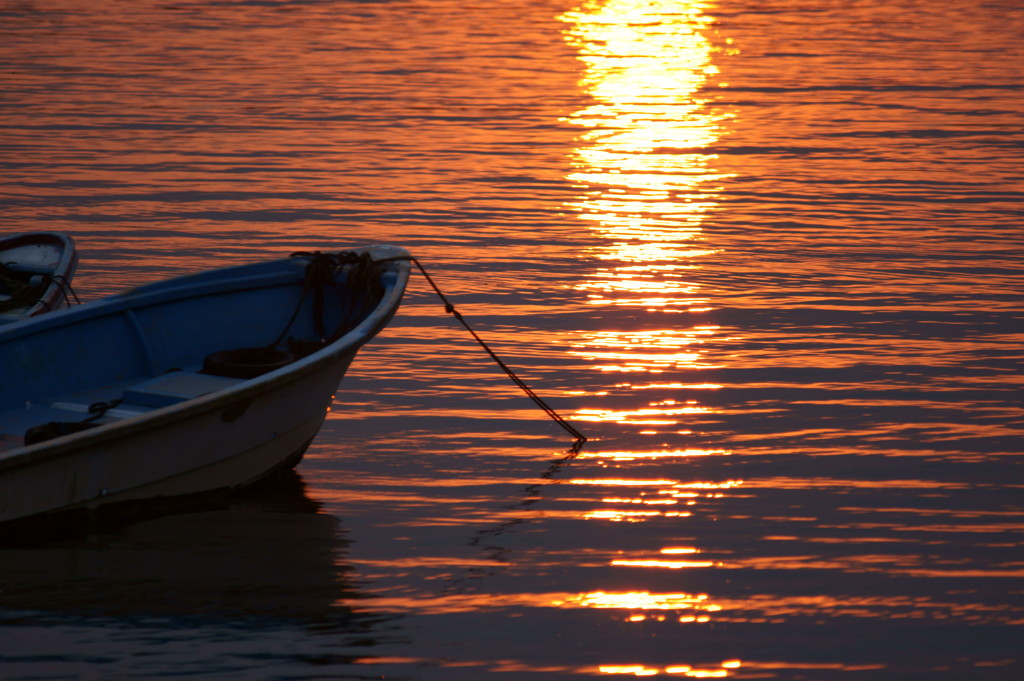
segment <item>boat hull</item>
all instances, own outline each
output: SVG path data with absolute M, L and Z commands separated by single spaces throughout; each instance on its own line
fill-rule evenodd
M 249 486 L 281 468 L 294 466 L 318 432 L 340 382 L 360 347 L 384 327 L 396 310 L 408 275 L 407 263 L 395 270 L 379 304 L 358 326 L 324 348 L 290 364 L 253 379 L 243 380 L 213 377 L 185 369 L 156 370 L 151 377 L 119 392 L 125 402 L 137 400 L 139 395 L 162 399 L 171 388 L 201 385 L 196 396 L 135 413 L 133 404 L 115 404 L 96 427 L 0 453 L 0 523 L 149 502 L 163 503 L 174 499 L 235 490 Z M 174 286 L 141 289 L 141 298 L 176 298 Z M 23 364 L 32 365 L 30 332 L 13 351 L 23 350 Z M 84 418 L 88 409 L 52 399 L 46 409 L 80 409 Z M 143 316 L 146 311 L 115 301 L 115 306 Z M 49 319 L 51 326 L 85 306 Z M 148 357 L 149 362 L 160 365 L 160 357 Z
M 115 428 L 90 442 L 80 442 L 30 465 L 19 465 L 0 472 L 0 522 L 57 511 L 92 509 L 129 501 L 160 500 L 218 491 L 229 491 L 249 486 L 282 467 L 299 463 L 295 456 L 318 433 L 334 394 L 354 353 L 330 366 L 284 384 L 269 384 L 262 390 L 222 397 L 172 418 L 152 420 L 134 433 Z

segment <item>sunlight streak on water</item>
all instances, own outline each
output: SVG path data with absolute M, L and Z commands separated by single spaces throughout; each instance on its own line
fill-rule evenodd
M 651 311 L 681 312 L 708 307 L 708 299 L 688 277 L 701 257 L 715 252 L 699 242 L 702 221 L 716 206 L 716 190 L 727 175 L 713 171 L 714 155 L 702 151 L 720 138 L 725 115 L 713 112 L 701 90 L 717 70 L 711 61 L 715 49 L 704 35 L 711 21 L 704 2 L 650 2 L 635 0 L 591 2 L 561 16 L 569 43 L 576 47 L 585 69 L 580 85 L 596 102 L 565 120 L 584 129 L 568 179 L 585 189 L 581 199 L 568 205 L 604 241 L 591 255 L 608 264 L 577 285 L 593 305 L 641 307 Z M 654 331 L 603 330 L 574 341 L 575 353 L 597 362 L 600 371 L 658 371 L 660 367 L 704 366 L 700 352 L 674 353 L 661 351 L 690 346 L 713 330 L 706 328 L 681 329 L 678 322 Z M 659 353 L 641 352 L 641 347 L 656 345 Z

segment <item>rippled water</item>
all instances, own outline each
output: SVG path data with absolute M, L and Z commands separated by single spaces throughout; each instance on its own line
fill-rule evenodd
M 75 288 L 87 300 L 160 277 L 306 249 L 382 241 L 404 245 L 421 259 L 472 325 L 527 382 L 591 439 L 574 457 L 569 438 L 517 390 L 438 304 L 421 278 L 414 281 L 398 318 L 352 365 L 327 422 L 296 476 L 219 509 L 161 518 L 76 539 L 0 547 L 0 677 L 7 679 L 556 679 L 614 677 L 852 680 L 1021 679 L 1024 606 L 1022 534 L 1022 141 L 1024 8 L 1010 0 L 931 2 L 572 0 L 189 1 L 0 0 L 0 224 L 5 232 L 50 229 L 71 232 L 83 254 Z

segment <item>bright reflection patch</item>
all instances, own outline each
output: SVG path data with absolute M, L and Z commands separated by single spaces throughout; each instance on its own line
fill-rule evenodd
M 626 462 L 640 460 L 653 460 L 673 458 L 682 458 L 729 455 L 731 452 L 727 450 L 695 449 L 673 449 L 671 450 L 637 451 L 604 451 L 584 452 L 577 456 L 581 459 L 594 459 L 621 462 Z
M 593 268 L 575 287 L 595 309 L 618 310 L 617 319 L 630 319 L 634 310 L 647 326 L 632 323 L 570 336 L 570 353 L 602 371 L 631 380 L 615 387 L 628 389 L 715 390 L 719 384 L 644 381 L 651 374 L 715 368 L 706 347 L 722 341 L 721 328 L 690 320 L 692 315 L 714 309 L 701 277 L 702 263 L 717 252 L 703 236 L 703 224 L 719 206 L 722 183 L 731 176 L 717 171 L 714 147 L 722 137 L 728 116 L 712 107 L 708 90 L 717 87 L 708 3 L 692 0 L 586 0 L 560 17 L 566 41 L 576 49 L 583 68 L 580 86 L 593 102 L 564 119 L 581 130 L 566 177 L 580 192 L 567 206 L 599 240 L 586 255 Z M 620 473 L 621 477 L 569 480 L 570 484 L 606 487 L 600 507 L 579 514 L 587 520 L 635 523 L 692 516 L 703 500 L 717 498 L 743 481 L 714 482 L 632 478 Z M 698 627 L 723 609 L 704 594 L 596 591 L 557 601 L 555 606 L 620 609 L 623 623 L 640 623 L 651 619 Z M 592 404 L 575 412 L 574 420 L 637 426 L 652 436 L 663 430 L 687 434 L 681 423 L 712 410 L 693 399 L 657 399 L 617 404 Z M 599 665 L 599 673 L 640 677 L 670 675 L 693 678 L 724 678 L 740 667 L 739 660 L 727 660 L 717 667 L 699 667 L 684 663 L 656 667 L 625 660 Z M 666 546 L 656 555 L 623 555 L 609 561 L 612 567 L 676 570 L 719 567 L 722 563 L 703 559 L 695 546 Z M 586 451 L 581 454 L 612 469 L 628 462 L 729 455 L 724 449 L 672 448 L 666 443 L 632 451 Z
M 655 373 L 670 369 L 687 369 L 714 368 L 713 364 L 703 361 L 699 346 L 716 333 L 718 326 L 699 326 L 694 328 L 616 331 L 612 330 L 589 333 L 587 337 L 573 343 L 571 354 L 599 362 L 594 368 L 609 372 L 639 372 Z M 678 302 L 660 298 L 641 297 L 647 304 L 671 307 Z
M 590 520 L 602 520 L 616 522 L 641 522 L 657 518 L 685 518 L 693 515 L 691 510 L 679 510 L 675 508 L 682 500 L 684 506 L 695 507 L 701 499 L 716 499 L 724 496 L 723 491 L 739 486 L 744 481 L 732 480 L 721 482 L 697 482 L 683 483 L 669 480 L 619 479 L 577 479 L 569 479 L 568 484 L 605 486 L 636 489 L 631 497 L 625 489 L 614 496 L 604 496 L 601 500 L 607 507 L 581 512 L 579 517 Z M 621 560 L 614 564 L 642 567 L 700 567 L 721 566 L 717 563 L 656 560 Z M 662 553 L 697 552 L 697 549 L 684 549 L 664 549 Z
M 675 0 L 593 0 L 563 14 L 565 40 L 576 49 L 584 68 L 580 86 L 594 102 L 565 119 L 582 129 L 567 178 L 581 188 L 581 197 L 568 205 L 603 242 L 587 255 L 607 264 L 578 285 L 593 305 L 643 308 L 654 311 L 682 313 L 708 310 L 709 301 L 692 278 L 701 258 L 715 252 L 701 241 L 701 226 L 708 213 L 718 208 L 720 183 L 730 176 L 714 171 L 715 154 L 707 150 L 721 138 L 727 115 L 712 109 L 705 92 L 718 70 L 711 61 L 716 50 L 708 38 L 713 20 L 705 13 L 707 3 Z M 673 329 L 657 332 L 646 344 L 632 331 L 606 331 L 587 334 L 574 344 L 573 353 L 595 361 L 601 371 L 633 372 L 705 367 L 697 337 L 707 332 L 673 325 Z
M 710 602 L 708 594 L 672 593 L 657 594 L 646 591 L 615 592 L 593 591 L 555 601 L 551 604 L 557 607 L 581 607 L 603 609 L 658 610 L 716 610 L 720 609 Z

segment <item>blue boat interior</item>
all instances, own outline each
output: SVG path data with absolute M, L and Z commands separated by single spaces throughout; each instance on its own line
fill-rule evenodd
M 339 267 L 326 282 L 310 285 L 305 258 L 293 258 L 220 270 L 160 282 L 68 310 L 51 313 L 0 329 L 0 376 L 0 451 L 25 446 L 27 433 L 51 423 L 78 424 L 82 428 L 136 416 L 237 385 L 248 378 L 214 373 L 203 362 L 211 355 L 240 348 L 257 349 L 294 359 L 336 340 L 359 324 L 380 302 L 384 287 L 379 269 L 373 277 L 353 277 L 354 265 Z M 366 339 L 353 338 L 354 346 Z

